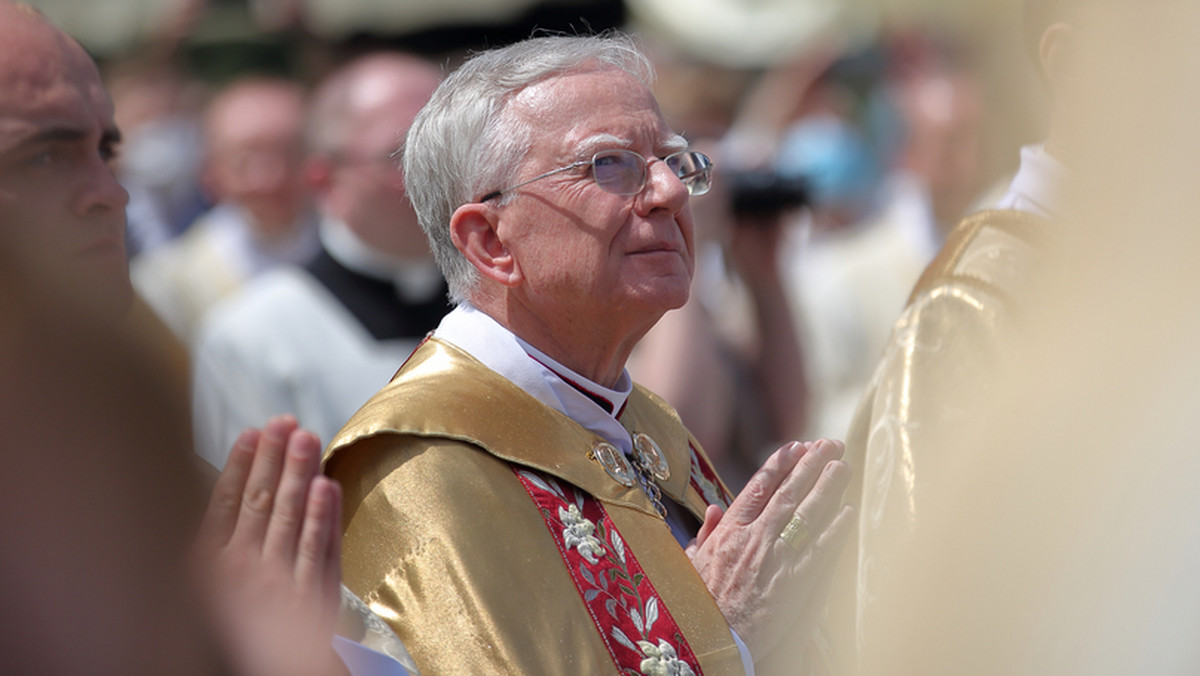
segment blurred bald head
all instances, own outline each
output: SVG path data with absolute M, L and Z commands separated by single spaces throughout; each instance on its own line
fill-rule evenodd
M 310 155 L 311 175 L 325 214 L 347 225 L 369 244 L 394 256 L 409 258 L 429 257 L 428 246 L 404 191 L 404 181 L 395 154 L 414 119 L 440 83 L 440 73 L 431 63 L 410 55 L 387 52 L 360 57 L 332 74 L 318 89 L 308 123 L 306 137 Z
M 209 105 L 205 117 L 205 138 L 207 149 L 205 172 L 206 184 L 216 200 L 235 204 L 249 213 L 256 236 L 267 238 L 288 234 L 308 205 L 302 181 L 302 135 L 307 103 L 303 89 L 295 82 L 271 77 L 250 77 L 231 84 L 219 93 Z

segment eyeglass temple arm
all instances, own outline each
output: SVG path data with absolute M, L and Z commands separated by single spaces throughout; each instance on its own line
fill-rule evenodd
M 591 160 L 581 161 L 560 168 L 554 169 L 505 189 L 495 191 L 488 193 L 479 199 L 477 203 L 483 203 L 501 196 L 512 191 L 534 182 L 553 175 L 559 173 L 575 169 L 581 166 L 592 164 Z

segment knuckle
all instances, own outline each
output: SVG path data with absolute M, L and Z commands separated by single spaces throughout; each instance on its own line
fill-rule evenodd
M 308 564 L 316 567 L 320 562 L 324 560 L 324 552 L 325 544 L 323 539 L 317 534 L 310 532 L 303 537 L 299 541 L 297 550 L 299 558 Z
M 293 507 L 288 505 L 277 505 L 272 514 L 272 520 L 279 526 L 287 528 L 295 528 L 300 522 L 302 518 L 301 513 Z
M 770 474 L 769 470 L 764 469 L 749 482 L 742 491 L 742 495 L 752 502 L 759 503 L 763 502 L 769 497 L 766 484 L 769 479 Z
M 210 512 L 225 513 L 234 511 L 239 507 L 241 500 L 239 495 L 229 490 L 217 490 L 213 495 L 210 504 Z
M 260 487 L 248 490 L 243 501 L 243 508 L 256 515 L 269 515 L 273 506 L 274 498 L 273 491 Z

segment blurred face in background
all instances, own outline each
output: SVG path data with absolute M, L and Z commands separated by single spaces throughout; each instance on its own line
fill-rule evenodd
M 980 170 L 983 160 L 984 107 L 981 88 L 966 76 L 936 73 L 917 75 L 901 85 L 899 97 L 907 128 L 907 137 L 903 160 L 905 169 L 922 178 L 929 190 L 935 216 L 944 225 L 953 224 L 965 213 L 981 188 Z
M 208 149 L 205 182 L 215 200 L 238 205 L 250 215 L 256 236 L 267 239 L 288 234 L 307 204 L 302 175 L 302 137 L 305 103 L 299 88 L 287 82 L 263 79 L 235 84 L 217 97 L 210 106 L 206 121 L 206 140 Z
M 329 178 L 324 197 L 329 213 L 344 222 L 370 244 L 393 255 L 406 258 L 426 258 L 430 256 L 427 241 L 404 191 L 403 175 L 394 154 L 412 122 L 441 81 L 435 68 L 415 59 L 384 57 L 366 65 L 351 84 L 346 119 L 340 123 L 347 129 L 342 147 L 330 161 Z
M 125 207 L 129 197 L 114 177 L 109 165 L 120 137 L 113 120 L 113 106 L 92 60 L 77 43 L 25 10 L 0 3 L 0 120 L 0 243 L 7 253 L 65 285 L 68 292 L 82 294 L 87 303 L 109 312 L 126 307 L 132 298 L 124 247 Z

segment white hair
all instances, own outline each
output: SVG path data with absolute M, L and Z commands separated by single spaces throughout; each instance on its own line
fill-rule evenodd
M 613 32 L 598 36 L 582 37 L 554 36 L 532 38 L 510 46 L 479 53 L 446 78 L 414 121 L 403 147 L 403 162 L 407 191 L 438 264 L 449 285 L 451 301 L 456 304 L 466 300 L 479 281 L 478 272 L 454 245 L 450 235 L 450 217 L 459 206 L 479 199 L 488 192 L 505 187 L 511 181 L 532 144 L 535 129 L 517 116 L 504 114 L 507 103 L 522 90 L 547 79 L 594 63 L 621 69 L 649 88 L 654 78 L 653 67 L 628 35 Z

